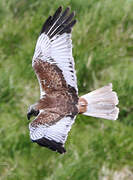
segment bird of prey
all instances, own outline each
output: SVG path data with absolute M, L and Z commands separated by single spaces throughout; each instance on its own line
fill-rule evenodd
M 72 28 L 75 24 L 77 20 L 73 19 L 75 15 L 74 12 L 70 13 L 70 9 L 68 6 L 63 12 L 60 6 L 56 11 L 53 16 L 49 16 L 43 25 L 43 26 L 37 41 L 32 61 L 32 65 L 39 82 L 40 88 L 40 100 L 35 104 L 30 106 L 27 113 L 27 117 L 29 120 L 31 116 L 35 116 L 35 119 L 29 124 L 30 136 L 31 140 L 42 146 L 46 147 L 61 154 L 66 152 L 64 145 L 67 139 L 68 134 L 74 122 L 77 115 L 79 114 L 113 120 L 116 120 L 118 116 L 119 110 L 116 106 L 118 103 L 117 93 L 112 91 L 112 85 L 111 83 L 101 88 L 84 95 L 80 97 L 78 95 L 78 91 L 76 75 L 74 65 L 74 59 L 72 55 L 72 45 L 71 34 Z

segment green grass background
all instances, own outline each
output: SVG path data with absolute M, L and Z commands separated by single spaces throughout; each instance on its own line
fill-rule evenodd
M 129 179 L 133 179 L 133 107 L 133 14 L 133 0 L 66 0 L 68 1 L 59 0 L 0 0 L 0 180 L 100 180 L 106 180 L 117 179 L 116 172 L 122 173 L 128 170 L 130 176 L 124 175 L 125 180 Z M 71 6 L 71 10 L 75 10 L 76 14 L 77 23 L 73 30 L 72 36 L 73 44 L 73 54 L 75 61 L 78 81 L 79 93 L 81 95 L 112 82 L 114 91 L 118 92 L 120 113 L 118 121 L 111 121 L 82 116 L 78 116 L 69 136 L 66 146 L 67 152 L 64 156 L 32 143 L 29 138 L 28 122 L 26 118 L 26 114 L 28 106 L 36 102 L 39 97 L 39 86 L 31 65 L 32 58 L 36 41 L 42 25 L 48 16 L 53 13 L 61 4 L 64 7 Z M 120 180 L 124 179 L 118 178 Z

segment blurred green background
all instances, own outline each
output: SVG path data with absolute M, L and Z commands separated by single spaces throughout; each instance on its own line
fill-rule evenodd
M 60 0 L 0 0 L 0 180 L 95 180 L 133 180 L 133 85 L 133 0 L 68 0 L 66 1 Z M 79 93 L 81 95 L 112 82 L 114 91 L 118 92 L 120 113 L 118 121 L 112 121 L 82 116 L 78 116 L 69 136 L 66 146 L 67 152 L 64 156 L 32 143 L 29 138 L 28 122 L 26 116 L 28 106 L 36 102 L 39 97 L 39 89 L 38 82 L 32 68 L 31 63 L 36 41 L 42 25 L 48 16 L 52 14 L 61 4 L 64 8 L 70 5 L 72 10 L 75 10 L 76 14 L 77 23 L 73 30 L 72 36 L 73 44 L 73 53 L 75 61 L 78 81 Z

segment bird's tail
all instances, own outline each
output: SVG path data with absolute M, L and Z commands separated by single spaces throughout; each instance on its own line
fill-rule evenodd
M 116 92 L 112 91 L 112 85 L 111 83 L 103 87 L 93 91 L 80 97 L 79 100 L 78 105 L 79 113 L 81 113 L 85 115 L 90 116 L 107 119 L 110 120 L 116 120 L 118 117 L 119 112 L 119 108 L 115 106 L 118 104 L 118 98 Z

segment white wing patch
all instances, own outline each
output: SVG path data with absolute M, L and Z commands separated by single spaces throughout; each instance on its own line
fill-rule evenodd
M 39 125 L 36 127 L 31 126 L 31 124 L 29 124 L 30 136 L 31 140 L 35 141 L 36 140 L 40 139 L 44 137 L 50 140 L 53 140 L 60 143 L 64 144 L 67 138 L 68 134 L 68 132 L 69 132 L 71 128 L 73 123 L 74 123 L 76 116 L 73 118 L 72 118 L 68 116 L 69 117 L 65 117 L 56 123 L 50 126 L 46 125 L 47 124 L 43 125 Z
M 34 65 L 34 61 L 38 59 L 40 59 L 46 62 L 48 62 L 52 64 L 54 63 L 55 64 L 61 69 L 64 77 L 67 83 L 76 89 L 76 91 L 78 91 L 77 84 L 76 74 L 74 66 L 74 62 L 72 54 L 72 45 L 71 34 L 65 33 L 61 35 L 56 35 L 51 39 L 44 33 L 42 33 L 39 37 L 37 41 L 37 42 L 34 55 L 33 58 L 32 65 Z

